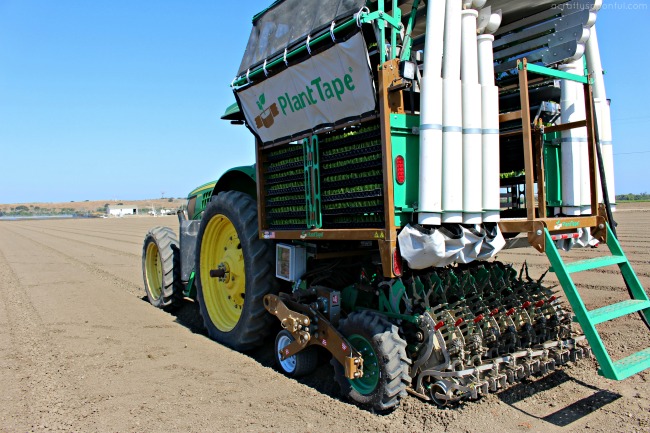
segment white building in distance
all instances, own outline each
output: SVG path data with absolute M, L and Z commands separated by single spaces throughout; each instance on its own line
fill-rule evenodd
M 126 215 L 138 215 L 138 207 L 131 205 L 110 205 L 107 211 L 108 215 L 118 217 L 122 217 Z

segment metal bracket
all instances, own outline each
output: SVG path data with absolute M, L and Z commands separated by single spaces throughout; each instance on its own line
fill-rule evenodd
M 283 327 L 291 332 L 295 341 L 284 348 L 280 356 L 283 360 L 292 356 L 311 345 L 318 345 L 329 351 L 335 359 L 344 366 L 346 377 L 352 380 L 363 376 L 363 359 L 361 355 L 331 324 L 324 315 L 308 306 L 288 299 L 288 295 L 265 295 L 264 300 L 264 305 L 266 309 L 280 320 Z M 292 309 L 297 309 L 303 312 L 297 312 Z

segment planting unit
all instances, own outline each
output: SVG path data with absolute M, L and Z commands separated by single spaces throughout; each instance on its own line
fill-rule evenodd
M 318 365 L 318 351 L 329 353 L 343 395 L 373 410 L 392 410 L 408 392 L 440 405 L 497 391 L 530 375 L 544 373 L 570 361 L 594 354 L 606 378 L 621 379 L 650 367 L 650 350 L 612 362 L 594 325 L 634 312 L 650 318 L 650 303 L 616 238 L 611 210 L 614 198 L 610 119 L 594 26 L 602 1 L 415 0 L 401 1 L 332 0 L 315 2 L 279 0 L 254 17 L 251 37 L 232 85 L 236 101 L 222 118 L 247 127 L 254 137 L 256 164 L 235 168 L 190 193 L 186 212 L 179 213 L 180 240 L 169 229 L 155 228 L 146 236 L 143 254 L 143 274 L 148 297 L 155 306 L 169 308 L 185 297 L 196 298 L 209 337 L 238 350 L 248 350 L 274 338 L 274 355 L 282 372 L 295 376 L 309 374 Z M 572 273 L 609 265 L 620 267 L 632 300 L 588 312 L 571 277 Z M 539 277 L 494 259 L 501 249 L 530 246 L 547 255 L 564 292 L 548 288 Z M 613 255 L 565 265 L 558 250 L 607 244 Z M 574 313 L 561 303 L 567 298 Z

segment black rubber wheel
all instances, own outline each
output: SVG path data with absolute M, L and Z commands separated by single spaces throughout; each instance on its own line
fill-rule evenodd
M 339 330 L 356 349 L 360 351 L 364 359 L 364 377 L 352 380 L 347 379 L 344 374 L 344 367 L 332 357 L 331 363 L 335 371 L 335 378 L 344 396 L 365 407 L 381 412 L 391 410 L 397 407 L 401 399 L 407 395 L 406 390 L 411 382 L 409 371 L 410 361 L 406 354 L 406 342 L 398 335 L 398 328 L 381 315 L 368 311 L 351 313 L 346 319 L 341 320 Z
M 177 305 L 182 299 L 182 287 L 180 279 L 180 255 L 177 236 L 171 228 L 165 227 L 155 227 L 148 232 L 144 239 L 142 258 L 142 265 L 144 285 L 148 300 L 154 306 L 158 308 L 171 308 Z
M 279 355 L 283 348 L 295 341 L 291 333 L 287 330 L 281 330 L 276 337 L 274 348 L 274 356 L 277 366 L 287 375 L 293 377 L 298 377 L 307 375 L 313 372 L 316 368 L 318 364 L 318 353 L 315 347 L 309 347 L 282 361 Z
M 277 293 L 277 282 L 274 272 L 273 243 L 259 239 L 256 201 L 251 196 L 237 191 L 220 192 L 208 205 L 203 214 L 198 235 L 195 266 L 197 291 L 197 299 L 205 328 L 211 338 L 236 350 L 248 350 L 261 344 L 273 328 L 274 317 L 265 310 L 262 297 L 270 293 Z

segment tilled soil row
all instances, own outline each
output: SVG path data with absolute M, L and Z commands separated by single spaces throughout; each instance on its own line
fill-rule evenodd
M 533 378 L 501 393 L 442 410 L 409 395 L 395 411 L 387 415 L 375 415 L 339 399 L 331 368 L 325 359 L 314 375 L 298 381 L 284 377 L 272 367 L 272 343 L 248 354 L 236 353 L 206 338 L 194 302 L 188 301 L 172 314 L 155 309 L 145 302 L 141 270 L 142 239 L 151 226 L 164 225 L 177 229 L 176 217 L 0 222 L 0 381 L 2 385 L 0 431 L 381 431 L 428 431 L 471 432 L 497 429 L 504 432 L 538 431 L 569 432 L 587 429 L 598 432 L 643 431 L 650 430 L 650 374 L 646 372 L 619 383 L 598 377 L 596 361 L 587 359 L 542 378 Z M 617 214 L 622 244 L 645 286 L 650 285 L 650 252 L 643 247 L 650 242 L 650 212 L 635 209 L 624 211 Z M 605 342 L 615 353 L 626 354 L 650 345 L 650 334 L 636 317 L 625 317 L 600 327 Z M 593 308 L 626 297 L 619 275 L 609 270 L 579 275 L 579 287 L 588 305 Z M 525 259 L 530 266 L 531 277 L 537 278 L 549 268 L 544 256 L 528 249 L 502 252 L 498 259 L 519 268 Z M 569 252 L 568 257 L 581 260 L 604 252 L 588 249 Z M 553 274 L 544 281 L 555 285 Z

